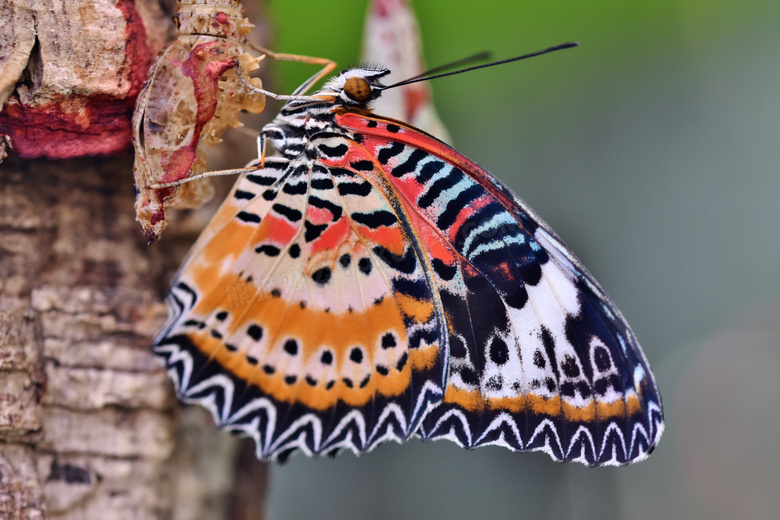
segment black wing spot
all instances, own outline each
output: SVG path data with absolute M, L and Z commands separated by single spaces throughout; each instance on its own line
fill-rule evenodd
M 260 223 L 261 219 L 259 215 L 251 213 L 245 211 L 241 211 L 235 216 L 239 219 L 245 222 L 254 223 Z
M 458 170 L 454 170 L 439 178 L 429 185 L 427 190 L 424 194 L 420 196 L 417 202 L 420 207 L 424 209 L 432 205 L 441 194 L 444 191 L 454 187 L 463 178 L 464 174 Z
M 318 148 L 321 153 L 330 158 L 336 158 L 344 156 L 348 151 L 348 146 L 342 143 L 335 146 L 330 146 L 326 144 L 322 144 L 318 145 Z
M 561 367 L 565 375 L 570 378 L 574 378 L 580 376 L 580 370 L 575 358 L 572 355 L 568 354 L 564 356 L 564 359 L 561 363 Z
M 274 374 L 276 370 L 273 366 L 267 364 L 263 366 L 263 370 L 266 374 L 270 375 Z
M 449 265 L 437 258 L 433 258 L 431 261 L 431 264 L 435 273 L 441 278 L 446 281 L 452 280 L 455 276 L 457 274 L 458 268 L 457 264 L 453 263 L 452 265 Z
M 444 211 L 440 213 L 437 219 L 437 225 L 439 229 L 444 230 L 449 228 L 454 224 L 462 210 L 486 192 L 480 185 L 474 185 L 460 192 L 452 199 L 448 202 Z
M 260 175 L 254 174 L 248 174 L 245 178 L 251 182 L 258 185 L 263 186 L 271 186 L 276 182 L 277 178 L 275 177 L 265 177 Z
M 381 345 L 383 349 L 394 348 L 397 344 L 396 338 L 393 334 L 388 332 L 382 336 Z
M 396 368 L 398 371 L 402 371 L 406 364 L 408 360 L 408 355 L 405 351 L 399 359 L 396 365 Z
M 288 220 L 292 222 L 297 222 L 302 218 L 302 214 L 300 211 L 282 204 L 277 203 L 272 206 L 272 210 L 279 214 L 283 216 Z
M 377 245 L 372 250 L 378 258 L 385 262 L 390 267 L 403 273 L 410 274 L 416 269 L 417 261 L 414 249 L 409 247 L 403 255 L 396 255 L 381 245 Z
M 325 177 L 319 177 L 321 178 L 312 179 L 310 184 L 312 189 L 319 190 L 328 190 L 333 188 L 335 186 L 331 178 Z
M 282 191 L 287 194 L 294 195 L 303 195 L 308 191 L 308 187 L 306 182 L 302 182 L 295 184 L 285 183 L 282 188 Z
M 359 224 L 367 227 L 371 229 L 376 229 L 383 226 L 391 226 L 397 223 L 397 218 L 392 212 L 384 210 L 376 210 L 369 213 L 358 213 L 356 212 L 351 215 L 352 220 Z
M 327 266 L 319 269 L 312 274 L 312 278 L 314 282 L 321 286 L 327 284 L 331 277 L 331 269 Z
M 366 160 L 358 160 L 360 161 L 355 161 L 350 164 L 353 169 L 359 171 L 373 171 L 374 165 L 372 161 Z
M 333 354 L 330 350 L 327 350 L 322 353 L 320 360 L 322 364 L 327 365 L 331 365 L 334 359 Z
M 203 322 L 198 320 L 190 319 L 185 322 L 184 323 L 183 325 L 187 327 L 196 327 L 200 329 L 202 329 L 206 327 L 206 323 Z
M 373 189 L 371 183 L 366 181 L 367 182 L 343 182 L 338 185 L 338 191 L 340 195 L 356 195 L 362 197 L 364 197 L 370 194 L 372 189 Z
M 255 252 L 264 254 L 270 257 L 274 257 L 279 255 L 280 251 L 278 247 L 268 244 L 263 245 L 259 246 L 255 249 Z
M 546 327 L 541 327 L 540 338 L 548 359 L 551 361 L 551 369 L 556 379 L 560 377 L 556 360 L 556 350 L 555 339 L 550 330 Z
M 440 160 L 436 160 L 434 161 L 430 161 L 423 165 L 418 176 L 418 181 L 422 184 L 426 183 L 437 173 L 445 166 L 444 162 Z
M 284 381 L 286 384 L 290 385 L 294 384 L 297 380 L 297 376 L 291 375 L 287 375 L 289 376 L 285 376 Z
M 363 350 L 358 347 L 356 347 L 351 350 L 350 355 L 350 360 L 354 362 L 355 363 L 361 363 L 363 359 Z
M 459 373 L 463 382 L 469 385 L 474 386 L 479 385 L 479 379 L 475 371 L 468 367 L 464 367 L 460 369 Z
M 494 391 L 500 391 L 504 384 L 502 376 L 498 375 L 491 377 L 486 381 L 485 386 L 487 390 Z
M 543 370 L 546 366 L 546 361 L 543 355 L 540 350 L 535 350 L 533 358 L 533 362 L 535 366 Z
M 365 257 L 359 260 L 358 265 L 359 270 L 366 275 L 370 274 L 370 273 L 372 269 L 372 264 L 370 259 Z
M 311 242 L 317 239 L 327 228 L 329 224 L 321 224 L 317 225 L 313 224 L 307 220 L 304 224 L 305 229 L 304 238 L 307 243 Z
M 528 295 L 525 286 L 521 285 L 514 288 L 510 292 L 503 295 L 504 300 L 507 304 L 516 309 L 522 309 L 528 301 Z
M 608 352 L 604 347 L 599 346 L 594 349 L 594 359 L 597 369 L 601 372 L 607 372 L 612 367 L 610 356 Z
M 576 384 L 576 388 L 579 393 L 582 397 L 582 398 L 587 399 L 591 397 L 591 390 L 586 381 L 581 381 Z
M 349 266 L 351 262 L 351 258 L 349 254 L 345 254 L 340 257 L 339 261 L 342 267 L 345 268 L 349 267 Z
M 377 155 L 377 158 L 381 164 L 386 164 L 391 158 L 396 156 L 402 152 L 406 148 L 403 144 L 399 142 L 394 142 L 393 144 L 387 147 L 380 150 Z
M 289 248 L 288 252 L 291 258 L 297 258 L 300 256 L 301 250 L 300 246 L 298 244 L 294 244 Z
M 293 356 L 297 355 L 298 351 L 298 344 L 296 340 L 292 339 L 288 339 L 285 343 L 283 348 L 289 355 Z
M 399 178 L 407 174 L 415 171 L 419 163 L 424 159 L 430 157 L 430 155 L 427 151 L 420 149 L 415 149 L 409 156 L 407 160 L 397 166 L 391 172 L 393 176 Z
M 236 199 L 243 200 L 250 200 L 254 198 L 255 194 L 251 192 L 242 190 L 237 190 L 234 192 L 234 196 Z
M 308 199 L 308 204 L 311 206 L 329 211 L 332 215 L 332 222 L 336 222 L 341 218 L 343 211 L 342 207 L 328 200 L 323 199 L 312 195 Z
M 504 340 L 499 337 L 495 337 L 491 343 L 489 352 L 491 360 L 498 365 L 504 365 L 509 359 L 509 350 L 507 345 Z
M 258 341 L 262 338 L 263 334 L 263 328 L 255 324 L 251 324 L 247 329 L 247 333 L 254 341 Z
M 525 258 L 525 262 L 519 264 L 517 268 L 520 274 L 520 279 L 526 284 L 535 286 L 540 282 L 542 275 L 542 271 L 541 264 L 542 264 L 536 256 Z

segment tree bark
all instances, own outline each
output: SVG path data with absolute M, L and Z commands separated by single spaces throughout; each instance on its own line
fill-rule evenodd
M 131 163 L 126 155 L 120 159 L 89 159 L 60 161 L 11 161 L 0 168 L 2 194 L 2 284 L 2 371 L 0 378 L 2 413 L 0 456 L 2 462 L 0 496 L 5 497 L 0 510 L 11 518 L 42 518 L 45 509 L 49 518 L 159 518 L 171 510 L 172 480 L 167 473 L 174 448 L 173 397 L 165 374 L 148 350 L 148 340 L 166 316 L 158 291 L 165 267 L 157 251 L 146 251 L 137 236 L 132 209 L 132 187 L 118 172 L 128 172 Z
M 167 316 L 163 300 L 169 278 L 195 237 L 191 225 L 177 232 L 175 224 L 163 242 L 149 249 L 133 216 L 132 157 L 126 152 L 110 158 L 44 159 L 7 159 L 0 166 L 0 519 L 18 519 L 259 518 L 262 514 L 266 467 L 245 453 L 253 451 L 232 437 L 217 433 L 210 416 L 198 407 L 179 408 L 166 374 L 148 347 Z M 109 134 L 111 147 L 128 148 L 133 99 L 139 89 L 137 68 L 158 51 L 170 29 L 168 14 L 154 0 L 67 2 L 59 12 L 51 2 L 12 0 L 0 7 L 0 15 L 17 14 L 16 36 L 0 40 L 0 56 L 12 56 L 12 62 L 0 60 L 2 71 L 20 67 L 19 56 L 27 56 L 16 85 L 0 82 L 15 108 L 0 115 L 0 132 L 15 136 L 17 150 L 32 156 L 60 157 L 107 152 L 99 136 Z M 95 56 L 108 52 L 99 66 L 83 67 Z M 137 40 L 140 23 L 146 34 L 144 53 Z M 111 131 L 127 136 L 125 145 Z

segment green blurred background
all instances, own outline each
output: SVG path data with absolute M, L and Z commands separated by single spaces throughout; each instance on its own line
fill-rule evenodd
M 632 324 L 654 369 L 665 403 L 667 430 L 656 452 L 646 461 L 630 467 L 599 469 L 557 464 L 542 454 L 514 454 L 496 447 L 467 452 L 448 442 L 383 445 L 360 460 L 348 453 L 337 459 L 310 460 L 300 455 L 271 471 L 270 518 L 409 519 L 578 519 L 777 518 L 780 504 L 780 241 L 776 220 L 780 181 L 780 4 L 777 0 L 545 1 L 540 0 L 463 2 L 428 0 L 413 2 L 421 26 L 427 63 L 434 66 L 489 49 L 498 60 L 575 39 L 582 47 L 522 62 L 432 82 L 437 110 L 452 135 L 456 148 L 503 179 L 550 223 L 592 271 Z M 277 1 L 266 4 L 276 50 L 333 58 L 343 67 L 358 64 L 366 2 Z M 289 92 L 312 72 L 305 66 L 283 64 L 279 70 L 285 81 L 276 90 Z

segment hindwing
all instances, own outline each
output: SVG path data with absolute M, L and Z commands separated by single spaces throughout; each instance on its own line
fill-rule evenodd
M 173 284 L 169 300 L 171 320 L 155 342 L 154 350 L 165 358 L 181 398 L 208 406 L 219 426 L 254 437 L 261 459 L 283 458 L 297 448 L 308 454 L 334 453 L 344 448 L 363 453 L 383 440 L 404 440 L 415 432 L 428 409 L 442 398 L 446 372 L 444 346 L 439 342 L 447 325 L 439 300 L 431 291 L 430 273 L 420 243 L 410 229 L 402 208 L 384 193 L 385 187 L 354 169 L 301 159 L 268 158 L 264 169 L 243 176 L 194 247 Z M 310 142 L 313 147 L 346 149 L 353 144 L 342 138 L 331 137 Z

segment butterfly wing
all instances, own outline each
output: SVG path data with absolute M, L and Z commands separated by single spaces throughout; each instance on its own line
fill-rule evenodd
M 659 440 L 663 427 L 660 395 L 647 362 L 631 329 L 599 285 L 544 221 L 492 175 L 433 137 L 395 121 L 349 113 L 336 117 L 340 125 L 362 134 L 361 150 L 350 159 L 354 162 L 371 160 L 392 185 L 410 217 L 413 229 L 429 254 L 434 295 L 441 301 L 447 318 L 448 374 L 444 400 L 426 416 L 418 433 L 424 439 L 447 438 L 467 448 L 493 444 L 520 451 L 543 450 L 559 461 L 578 461 L 591 465 L 620 465 L 645 458 Z
M 352 170 L 302 159 L 267 158 L 265 169 L 243 176 L 191 251 L 172 286 L 168 301 L 172 315 L 154 344 L 155 352 L 164 357 L 181 398 L 207 406 L 220 426 L 255 438 L 260 459 L 282 459 L 297 449 L 312 455 L 350 449 L 361 454 L 383 440 L 404 440 L 415 432 L 429 409 L 442 398 L 446 374 L 443 340 L 446 336 L 446 321 L 439 301 L 430 290 L 434 287 L 420 241 L 416 239 L 401 206 L 387 187 Z M 322 137 L 311 142 L 327 156 L 354 144 L 341 137 Z

